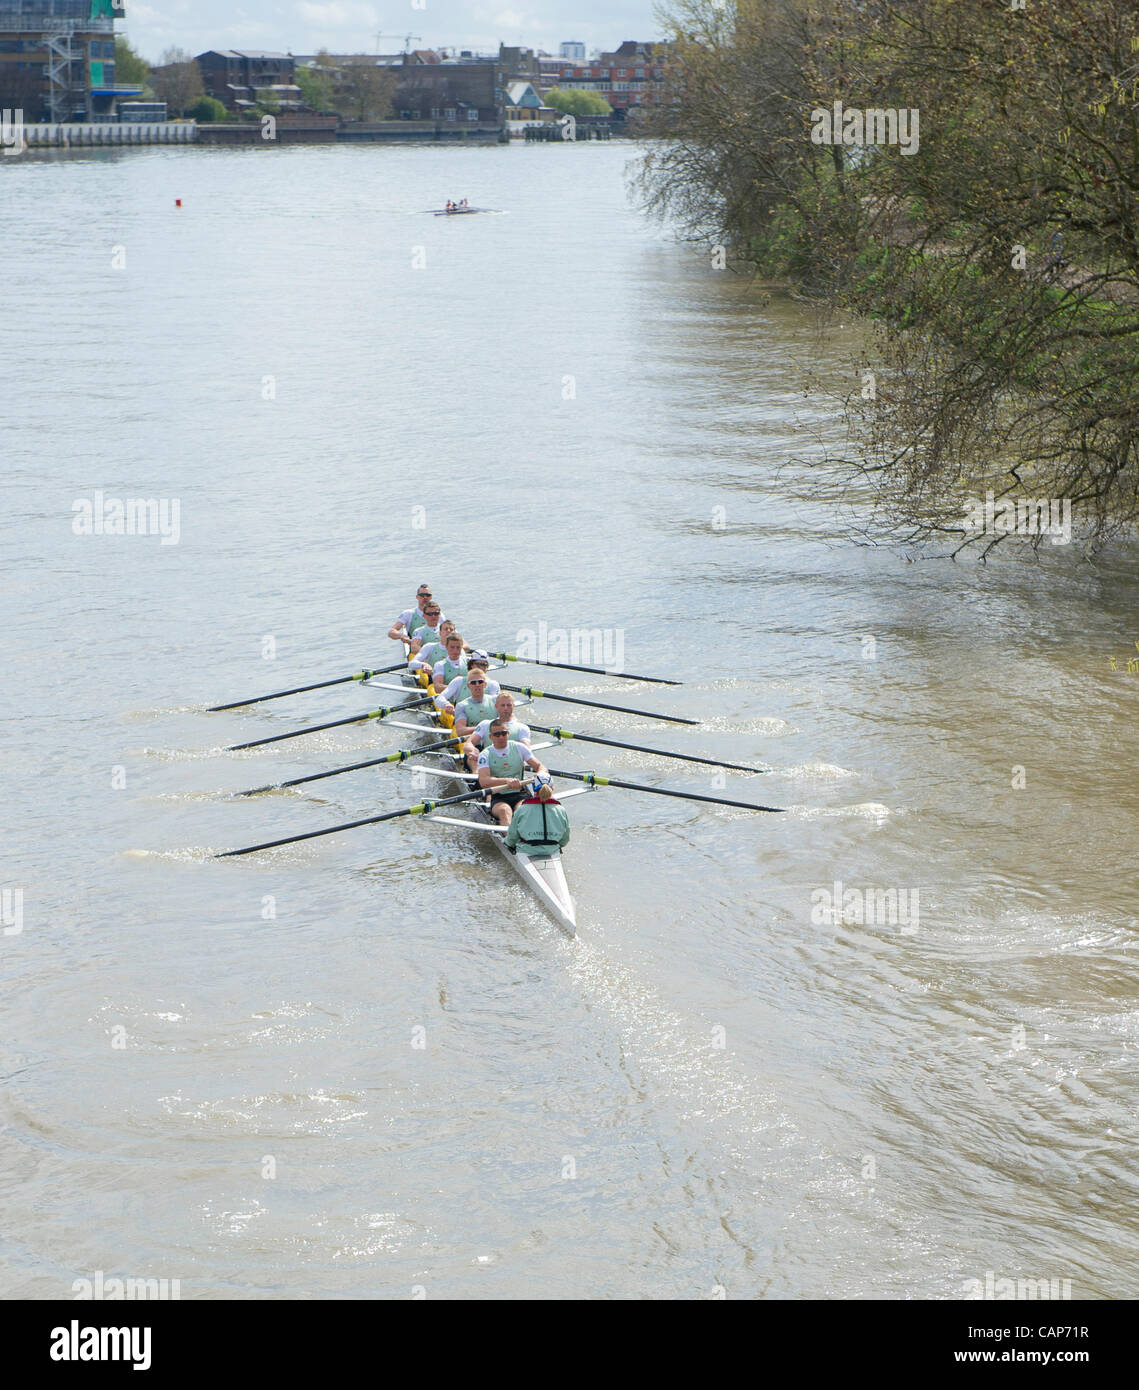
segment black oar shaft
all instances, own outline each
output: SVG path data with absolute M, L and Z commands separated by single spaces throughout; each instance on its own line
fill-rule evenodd
M 381 757 L 367 760 L 326 771 L 299 777 L 249 790 L 235 793 L 240 796 L 250 796 L 269 791 L 289 788 L 315 781 L 375 766 L 406 761 L 411 757 L 461 742 L 455 735 L 447 739 L 410 750 L 400 750 Z
M 550 734 L 559 739 L 571 739 L 650 754 L 664 758 L 682 760 L 732 770 L 750 773 L 756 773 L 767 770 L 715 759 L 663 750 L 597 736 L 592 736 L 557 727 L 542 726 L 531 724 L 532 729 Z
M 633 714 L 645 718 L 663 720 L 688 725 L 698 725 L 700 721 L 638 709 L 577 697 L 573 697 L 540 690 L 533 687 L 518 687 L 502 683 L 501 689 L 524 694 L 531 698 L 545 698 L 597 708 Z
M 618 678 L 670 685 L 679 685 L 683 683 L 672 679 L 635 674 L 606 668 L 601 668 L 519 656 L 499 651 L 488 654 L 501 661 L 532 665 L 544 666 L 602 675 Z
M 705 795 L 654 787 L 602 776 L 598 774 L 561 771 L 550 768 L 550 775 L 556 777 L 564 777 L 591 785 L 614 787 L 639 791 L 647 793 L 709 803 L 762 812 L 782 813 L 787 808 L 778 808 Z
M 207 708 L 207 712 L 219 712 L 242 707 L 252 704 L 285 697 L 290 695 L 322 689 L 352 681 L 362 681 L 377 675 L 389 673 L 402 668 L 406 664 L 402 662 L 375 670 L 366 669 L 348 676 L 344 676 L 316 683 L 237 701 Z
M 234 857 L 347 830 L 392 820 L 402 817 L 430 812 L 438 807 L 449 805 L 483 795 L 482 788 L 476 790 L 440 800 L 426 801 L 404 809 L 333 826 L 239 849 L 216 854 L 214 858 Z
M 286 740 L 317 732 L 374 719 L 379 719 L 399 710 L 430 702 L 434 697 L 425 696 L 420 699 L 411 701 L 397 707 L 382 707 L 376 710 L 321 724 L 308 726 L 304 728 L 235 745 L 229 746 L 226 751 L 238 751 Z

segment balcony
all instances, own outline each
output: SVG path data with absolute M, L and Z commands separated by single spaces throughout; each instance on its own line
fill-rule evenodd
M 90 19 L 56 19 L 49 16 L 26 15 L 22 16 L 0 15 L 0 32 L 18 33 L 38 35 L 76 33 L 87 33 L 114 34 L 114 19 L 105 17 Z

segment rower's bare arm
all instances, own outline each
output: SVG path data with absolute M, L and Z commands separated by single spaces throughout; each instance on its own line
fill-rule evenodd
M 534 770 L 537 775 L 547 775 L 547 770 L 538 758 L 535 756 L 526 760 L 526 766 Z
M 397 622 L 390 629 L 388 635 L 392 640 L 407 640 L 407 634 L 401 624 Z

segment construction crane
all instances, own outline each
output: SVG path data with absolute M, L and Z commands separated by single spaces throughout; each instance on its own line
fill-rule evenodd
M 422 41 L 422 36 L 410 33 L 404 34 L 394 34 L 377 32 L 375 36 L 377 43 L 377 54 L 379 51 L 379 41 L 385 37 L 394 37 L 401 38 L 404 43 L 403 52 L 408 52 L 410 48 L 410 44 L 412 40 Z

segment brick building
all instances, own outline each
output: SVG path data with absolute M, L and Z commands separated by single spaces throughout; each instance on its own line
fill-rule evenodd
M 597 59 L 587 62 L 573 62 L 545 57 L 539 58 L 542 89 L 546 92 L 553 88 L 594 91 L 610 104 L 616 120 L 635 119 L 639 111 L 657 104 L 664 99 L 665 66 L 668 59 L 669 44 L 625 41 L 614 52 L 601 54 Z
M 303 105 L 300 88 L 295 85 L 295 60 L 291 55 L 270 51 L 211 50 L 196 56 L 206 94 L 221 102 L 231 111 L 249 110 L 257 104 L 260 92 L 284 111 L 299 110 Z
M 405 56 L 403 63 L 394 70 L 397 79 L 393 107 L 397 117 L 406 120 L 432 120 L 447 122 L 496 124 L 501 122 L 505 99 L 501 66 L 493 59 L 442 59 L 436 54 L 411 53 Z

